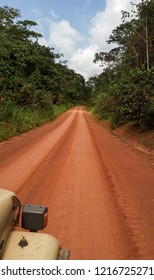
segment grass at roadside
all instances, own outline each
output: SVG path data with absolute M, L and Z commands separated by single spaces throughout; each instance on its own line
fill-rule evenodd
M 18 135 L 24 132 L 41 125 L 55 118 L 70 108 L 72 106 L 63 104 L 58 106 L 54 105 L 52 106 L 50 111 L 45 110 L 41 109 L 32 111 L 31 109 L 21 107 L 13 106 L 8 106 L 8 103 L 7 105 L 0 108 L 0 141 L 2 141 L 14 136 Z
M 145 146 L 146 147 L 152 149 L 154 149 L 154 129 L 148 128 L 150 127 L 144 128 L 144 129 L 137 126 L 132 122 L 128 122 L 122 125 L 117 126 L 119 127 L 114 126 L 114 123 L 112 122 L 112 118 L 109 117 L 108 119 L 101 118 L 99 114 L 96 114 L 96 113 L 93 107 L 92 108 L 88 108 L 88 110 L 91 114 L 102 126 L 112 130 L 114 131 L 114 133 L 128 141 L 138 143 Z

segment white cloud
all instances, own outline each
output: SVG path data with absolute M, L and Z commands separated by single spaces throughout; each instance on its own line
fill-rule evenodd
M 63 53 L 66 57 L 66 58 L 70 59 L 70 58 L 74 52 L 77 46 L 77 44 L 83 40 L 83 37 L 73 28 L 71 26 L 69 22 L 65 20 L 63 20 L 59 22 L 53 22 L 50 27 L 50 32 L 49 43 L 51 44 L 55 43 L 54 44 L 59 51 Z
M 125 10 L 129 11 L 131 7 L 130 5 L 130 1 L 128 0 L 107 0 L 105 10 L 96 14 L 94 18 L 93 19 L 92 18 L 90 31 L 91 39 L 90 39 L 92 43 L 95 41 L 99 49 L 106 51 L 110 49 L 110 47 L 106 42 L 106 41 L 109 37 L 109 36 L 112 32 L 112 30 L 118 26 L 122 22 L 121 19 L 122 15 L 120 11 Z M 134 0 L 133 3 L 137 3 L 140 1 L 138 0 Z
M 112 47 L 106 43 L 106 41 L 114 28 L 116 28 L 121 22 L 121 10 L 125 10 L 129 11 L 131 7 L 130 6 L 130 0 L 106 0 L 106 6 L 104 10 L 96 14 L 92 19 L 89 28 L 89 34 L 85 38 L 76 30 L 75 30 L 67 20 L 56 21 L 55 18 L 59 18 L 54 11 L 49 11 L 54 19 L 46 19 L 48 23 L 49 34 L 48 38 L 44 39 L 40 39 L 40 43 L 53 47 L 60 52 L 64 54 L 64 59 L 68 60 L 68 66 L 85 77 L 86 78 L 93 76 L 102 72 L 102 69 L 97 65 L 93 63 L 94 56 L 96 52 L 103 51 L 107 51 Z M 133 0 L 133 3 L 139 3 L 139 0 Z M 87 4 L 91 1 L 87 0 Z
M 38 38 L 40 39 L 38 40 L 40 45 L 42 45 L 48 47 L 50 46 L 51 47 L 48 42 L 43 36 L 42 38 Z M 42 34 L 42 33 L 41 32 L 41 34 Z
M 90 35 L 88 39 L 89 45 L 88 47 L 77 50 L 76 53 L 73 53 L 70 61 L 70 65 L 78 72 L 79 72 L 86 78 L 102 72 L 102 68 L 92 62 L 94 58 L 96 52 L 105 51 L 110 51 L 111 45 L 106 44 L 106 41 L 114 28 L 115 28 L 122 22 L 121 19 L 122 15 L 120 11 L 125 10 L 129 11 L 132 8 L 129 0 L 106 0 L 106 5 L 105 10 L 98 13 L 92 18 L 90 27 L 89 28 L 89 35 Z M 139 0 L 134 0 L 133 3 L 139 3 Z
M 81 36 L 79 32 L 73 28 L 67 20 L 56 21 L 48 19 L 49 18 L 43 19 L 38 20 L 40 30 L 43 35 L 47 29 L 44 28 L 45 24 L 49 25 L 48 26 L 49 34 L 48 38 L 43 38 L 48 36 L 44 36 L 44 37 L 39 39 L 39 43 L 48 46 L 55 47 L 59 52 L 64 54 L 66 59 L 69 60 L 77 49 L 78 49 L 78 44 L 84 40 L 83 36 Z
M 72 68 L 78 73 L 79 73 L 85 77 L 85 79 L 87 79 L 95 74 L 99 74 L 100 72 L 100 71 L 99 67 L 95 64 L 93 62 L 94 56 L 98 49 L 96 45 L 90 45 L 90 46 L 84 49 L 79 49 L 75 52 L 74 53 L 70 59 L 69 64 L 70 68 Z

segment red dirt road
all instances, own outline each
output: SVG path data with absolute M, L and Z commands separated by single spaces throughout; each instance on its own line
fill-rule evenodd
M 47 205 L 49 210 L 49 220 L 48 225 L 45 231 L 53 235 L 60 240 L 62 246 L 70 249 L 71 252 L 70 259 L 154 259 L 154 158 L 135 149 L 106 129 L 97 124 L 87 112 L 82 107 L 77 107 L 65 113 L 55 120 L 41 127 L 26 133 L 18 137 L 13 138 L 0 144 L 0 187 L 15 191 L 22 203 L 33 203 Z

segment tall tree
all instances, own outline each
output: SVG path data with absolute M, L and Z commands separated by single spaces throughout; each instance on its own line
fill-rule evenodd
M 154 125 L 154 95 L 152 78 L 154 69 L 154 43 L 153 39 L 154 31 L 154 0 L 144 0 L 137 5 L 132 4 L 133 9 L 131 13 L 122 10 L 122 18 L 123 22 L 113 30 L 108 40 L 108 44 L 112 43 L 117 44 L 116 48 L 112 49 L 108 52 L 95 53 L 94 63 L 100 62 L 104 69 L 103 74 L 99 75 L 97 85 L 95 85 L 95 92 L 99 94 L 95 98 L 96 103 L 95 107 L 101 115 L 108 115 L 108 112 L 112 117 L 114 122 L 119 123 L 132 120 L 141 125 L 147 124 Z M 108 76 L 108 83 L 104 78 Z

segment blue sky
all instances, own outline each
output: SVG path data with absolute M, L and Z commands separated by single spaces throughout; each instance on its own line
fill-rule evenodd
M 43 0 L 45 1 L 39 0 L 30 0 L 26 1 L 22 0 L 0 0 L 1 6 L 7 5 L 10 6 L 17 8 L 21 10 L 21 14 L 26 18 L 31 18 L 31 17 L 36 20 L 40 17 L 43 16 L 49 18 L 54 17 L 58 20 L 66 19 L 70 22 L 72 23 L 72 27 L 79 29 L 82 33 L 83 26 L 84 24 L 84 30 L 87 27 L 92 17 L 94 17 L 96 13 L 103 9 L 105 6 L 105 1 L 97 0 Z
M 99 66 L 93 63 L 94 55 L 96 52 L 103 51 L 108 51 L 110 47 L 106 42 L 113 29 L 121 23 L 121 10 L 131 10 L 130 0 L 56 0 L 0 0 L 0 5 L 1 7 L 5 5 L 19 9 L 23 19 L 28 19 L 36 21 L 38 24 L 37 29 L 43 36 L 39 43 L 41 44 L 55 48 L 55 52 L 59 52 L 64 54 L 64 59 L 68 60 L 68 66 L 85 77 L 86 79 L 92 76 L 99 74 L 102 70 Z M 133 3 L 139 3 L 141 0 L 134 0 Z

